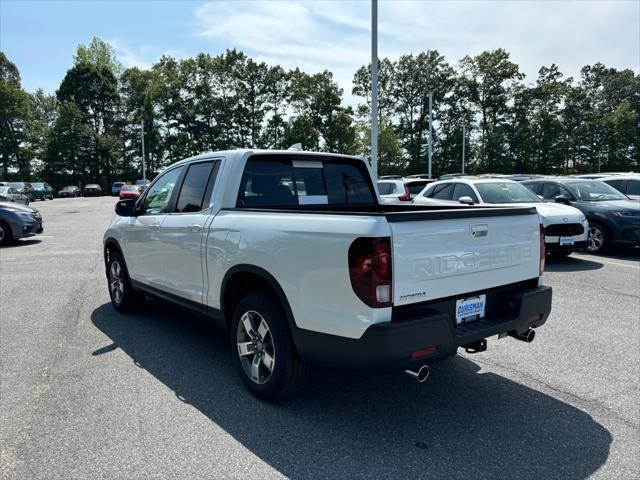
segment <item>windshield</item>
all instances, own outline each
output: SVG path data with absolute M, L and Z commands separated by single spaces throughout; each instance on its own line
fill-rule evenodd
M 136 191 L 139 189 L 135 186 L 131 185 L 126 185 L 122 187 L 122 191 Z
M 0 194 L 2 194 L 3 195 L 8 193 L 8 191 L 9 187 L 0 187 Z
M 541 201 L 535 194 L 525 187 L 518 183 L 502 182 L 493 182 L 491 183 L 476 183 L 475 186 L 479 193 L 483 202 L 492 204 L 509 203 L 539 203 Z
M 32 186 L 33 188 L 42 189 L 44 188 L 44 184 L 42 183 L 32 183 Z
M 12 183 L 8 183 L 7 186 L 19 189 L 22 189 L 24 185 L 22 182 L 10 182 Z
M 601 181 L 592 180 L 594 181 L 575 182 L 567 183 L 566 185 L 577 198 L 584 201 L 588 201 L 592 202 L 599 201 L 626 200 L 628 198 L 609 185 Z

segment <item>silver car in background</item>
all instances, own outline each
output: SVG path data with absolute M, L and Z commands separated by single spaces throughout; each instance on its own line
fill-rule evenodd
M 0 202 L 17 203 L 22 204 L 28 206 L 29 202 L 29 198 L 25 195 L 21 193 L 13 187 L 7 186 L 0 186 Z
M 35 209 L 14 203 L 2 202 L 0 205 L 0 246 L 6 245 L 18 239 L 29 237 L 42 233 L 43 229 L 43 222 L 40 213 Z

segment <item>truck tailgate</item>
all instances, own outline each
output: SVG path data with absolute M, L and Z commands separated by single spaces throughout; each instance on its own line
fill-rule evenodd
M 540 238 L 539 219 L 535 209 L 525 208 L 508 209 L 468 209 L 426 212 L 396 213 L 387 215 L 392 234 L 393 266 L 393 305 L 400 306 L 479 291 L 537 277 L 539 273 Z

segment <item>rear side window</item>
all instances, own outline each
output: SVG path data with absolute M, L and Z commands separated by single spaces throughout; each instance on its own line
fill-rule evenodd
M 247 162 L 242 178 L 236 206 L 240 208 L 278 207 L 292 207 L 298 205 L 372 205 L 377 203 L 369 181 L 367 169 L 364 165 L 356 165 L 344 160 L 330 158 L 319 160 L 294 159 L 284 156 L 263 156 L 259 158 L 250 158 Z
M 203 210 L 209 206 L 212 187 L 215 179 L 215 165 L 217 162 L 210 161 L 191 164 L 186 172 L 176 204 L 175 211 L 179 213 L 196 212 Z
M 396 186 L 394 183 L 388 182 L 378 182 L 378 187 L 380 195 L 387 195 L 395 193 Z

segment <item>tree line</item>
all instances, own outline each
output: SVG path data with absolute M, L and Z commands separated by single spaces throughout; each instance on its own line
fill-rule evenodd
M 164 55 L 149 69 L 123 68 L 109 44 L 95 37 L 89 45 L 79 45 L 70 67 L 55 94 L 24 91 L 17 67 L 0 51 L 0 179 L 40 179 L 56 185 L 98 182 L 105 186 L 116 180 L 133 180 L 141 177 L 141 128 L 144 132 L 146 165 L 150 177 L 174 161 L 203 152 L 235 148 L 286 148 L 300 142 L 304 149 L 370 156 L 370 65 L 360 67 L 354 74 L 352 95 L 360 100 L 357 106 L 344 105 L 344 92 L 328 70 L 313 74 L 255 61 L 237 49 L 215 56 L 203 53 L 183 60 Z M 429 92 L 433 100 L 433 175 L 460 172 L 464 126 L 467 172 L 522 173 L 561 173 L 640 170 L 640 75 L 599 64 L 583 66 L 578 79 L 564 77 L 556 65 L 541 66 L 535 83 L 528 82 L 507 51 L 499 49 L 465 57 L 454 65 L 435 50 L 379 60 L 379 174 L 426 173 L 429 124 Z

